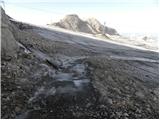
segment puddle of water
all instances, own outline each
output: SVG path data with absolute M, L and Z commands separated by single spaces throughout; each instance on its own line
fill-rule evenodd
M 32 71 L 35 73 L 30 77 L 34 80 L 32 81 L 38 82 L 39 79 L 40 81 L 43 77 L 48 78 L 54 78 L 56 70 L 52 69 L 52 68 L 45 64 L 39 64 L 38 68 Z
M 62 86 L 64 87 L 59 86 L 57 89 L 57 92 L 55 93 L 59 94 L 70 93 L 70 94 L 76 92 L 78 90 L 74 87 L 68 86 Z
M 82 80 L 75 80 L 73 81 L 76 87 L 83 87 L 84 84 L 89 84 L 90 80 L 88 79 L 84 79 Z
M 33 104 L 34 107 L 34 102 L 38 101 L 42 101 L 48 98 L 49 100 L 51 95 L 52 98 L 50 99 L 55 99 L 54 97 L 58 96 L 59 95 L 69 96 L 70 95 L 77 95 L 82 94 L 79 96 L 86 96 L 88 90 L 90 90 L 90 81 L 87 76 L 86 73 L 87 73 L 86 69 L 86 65 L 85 65 L 79 61 L 81 59 L 79 58 L 66 57 L 62 55 L 62 59 L 61 57 L 53 57 L 57 60 L 61 60 L 63 66 L 61 67 L 64 67 L 57 70 L 56 70 L 50 67 L 46 64 L 41 64 L 41 67 L 46 69 L 45 70 L 45 72 L 43 69 L 39 70 L 41 71 L 40 73 L 44 71 L 45 73 L 46 70 L 50 77 L 54 79 L 48 80 L 44 80 L 49 82 L 45 82 L 47 83 L 42 85 L 44 86 L 38 88 L 36 92 L 34 94 L 29 100 L 29 103 Z M 34 51 L 39 57 L 44 59 L 48 58 L 48 56 L 40 52 Z M 67 99 L 67 100 L 72 98 L 69 97 L 65 98 Z M 43 75 L 38 74 L 42 77 Z
M 72 81 L 73 77 L 72 79 L 72 73 L 61 73 L 57 74 L 54 78 L 55 80 L 60 81 Z
M 86 72 L 85 69 L 85 65 L 81 64 L 78 64 L 76 65 L 72 68 L 73 70 L 74 71 L 80 75 L 82 75 Z

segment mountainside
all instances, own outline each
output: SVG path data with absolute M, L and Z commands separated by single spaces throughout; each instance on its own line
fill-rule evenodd
M 147 51 L 112 43 L 111 42 L 101 41 L 97 39 L 58 30 L 31 25 L 20 22 L 17 21 L 8 17 L 3 10 L 1 10 L 2 26 L 1 24 L 2 36 L 1 85 L 1 118 L 5 119 L 12 118 L 17 119 L 21 118 L 36 119 L 78 119 L 97 118 L 101 119 L 106 118 L 106 119 L 131 118 L 146 118 L 159 119 L 159 71 L 158 67 L 159 63 L 159 57 L 157 52 Z M 97 31 L 101 28 L 97 27 Z
M 88 20 L 84 21 L 80 19 L 77 15 L 73 14 L 72 15 L 68 15 L 63 18 L 65 19 L 60 20 L 60 22 L 49 24 L 52 25 L 57 26 L 61 28 L 68 29 L 74 31 L 82 32 L 86 33 L 95 34 L 102 34 L 106 33 L 112 35 L 118 35 L 117 31 L 115 29 L 111 28 L 108 27 L 101 24 L 97 19 L 93 18 L 89 18 Z

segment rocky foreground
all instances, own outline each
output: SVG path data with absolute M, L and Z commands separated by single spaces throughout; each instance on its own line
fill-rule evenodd
M 2 22 L 2 42 L 1 81 L 1 85 L 2 93 L 1 97 L 2 103 L 1 107 L 2 111 L 1 116 L 3 118 L 150 118 L 154 119 L 159 118 L 159 71 L 158 67 L 159 63 L 158 59 L 159 59 L 158 53 L 149 51 L 145 51 L 100 41 L 86 37 L 62 32 L 49 29 L 32 26 L 12 20 L 7 16 L 3 10 L 1 10 Z

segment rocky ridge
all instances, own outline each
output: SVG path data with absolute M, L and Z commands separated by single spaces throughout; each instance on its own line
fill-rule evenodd
M 115 29 L 111 28 L 108 27 L 101 24 L 97 19 L 93 18 L 89 18 L 88 20 L 84 21 L 79 18 L 78 15 L 73 14 L 65 16 L 61 21 L 60 19 L 60 22 L 48 24 L 51 26 L 53 26 L 51 25 L 66 29 L 74 31 L 87 33 L 94 34 L 104 34 L 106 33 L 110 35 L 118 35 L 117 31 Z

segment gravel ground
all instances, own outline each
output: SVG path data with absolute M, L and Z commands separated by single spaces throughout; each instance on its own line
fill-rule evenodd
M 23 45 L 17 53 L 17 58 L 6 59 L 2 59 L 1 66 L 2 107 L 2 118 L 134 118 L 150 118 L 154 119 L 159 118 L 159 95 L 158 91 L 159 89 L 158 82 L 159 84 L 158 53 L 149 51 L 139 50 L 132 48 L 113 44 L 85 37 L 45 29 L 32 26 L 26 24 L 11 22 L 17 28 L 16 32 L 14 28 L 12 32 L 16 41 Z M 138 58 L 132 61 L 131 57 Z M 110 57 L 115 55 L 120 57 Z M 127 57 L 131 59 L 123 59 Z M 26 52 L 26 49 L 31 52 Z

